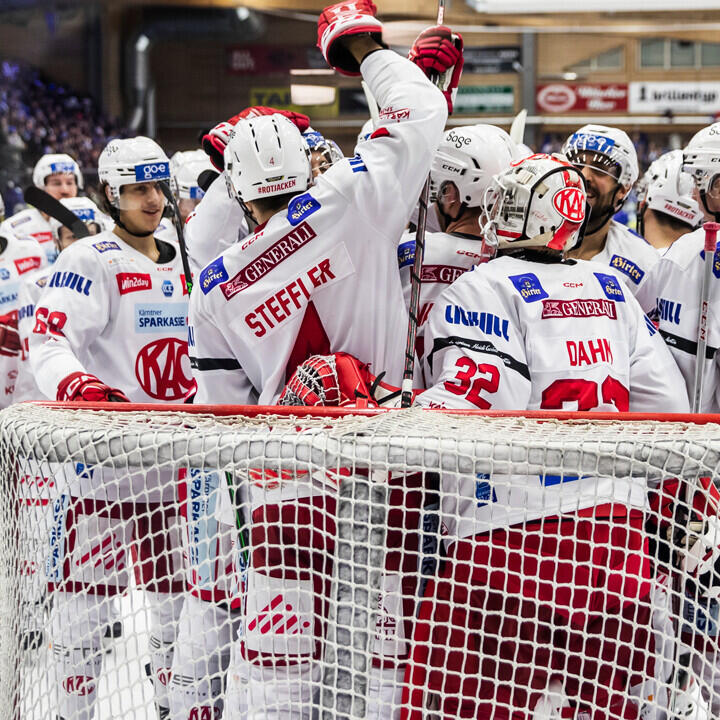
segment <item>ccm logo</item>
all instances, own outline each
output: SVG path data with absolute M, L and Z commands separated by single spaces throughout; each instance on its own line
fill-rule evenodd
M 569 282 L 565 282 L 564 284 L 563 282 L 563 287 L 572 288 L 576 288 L 583 287 L 583 283 Z
M 62 683 L 64 690 L 69 694 L 84 696 L 91 694 L 95 691 L 95 683 L 92 677 L 78 675 L 66 677 Z

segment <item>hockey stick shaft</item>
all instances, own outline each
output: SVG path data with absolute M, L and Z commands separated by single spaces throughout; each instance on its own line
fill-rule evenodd
M 705 358 L 708 342 L 708 331 L 709 295 L 717 244 L 717 235 L 720 228 L 720 224 L 713 222 L 707 222 L 702 226 L 705 232 L 704 255 L 704 263 L 698 321 L 698 334 L 694 380 L 691 411 L 695 413 L 700 412 L 704 375 Z
M 417 336 L 422 267 L 424 255 L 427 214 L 430 192 L 430 176 L 428 175 L 419 197 L 418 219 L 416 232 L 414 261 L 411 272 L 411 289 L 409 307 L 408 331 L 405 348 L 405 360 L 402 385 L 401 408 L 411 407 L 412 399 L 413 379 Z M 439 0 L 437 20 L 438 25 L 443 25 L 445 6 L 445 0 Z
M 90 232 L 84 222 L 58 200 L 53 197 L 43 190 L 34 186 L 30 186 L 24 190 L 24 198 L 26 202 L 47 215 L 53 218 L 70 230 L 78 239 L 89 236 Z
M 190 295 L 193 287 L 192 278 L 185 242 L 183 224 L 178 206 L 168 182 L 159 182 L 161 189 L 171 207 L 173 214 L 173 224 L 176 230 L 183 269 L 185 276 L 185 282 L 188 295 Z

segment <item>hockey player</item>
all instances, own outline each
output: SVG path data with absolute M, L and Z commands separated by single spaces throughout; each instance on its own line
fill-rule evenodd
M 310 128 L 302 134 L 310 150 L 311 158 L 310 156 L 313 181 L 327 170 L 334 164 L 345 157 L 336 142 L 331 139 L 327 139 L 320 133 Z
M 658 261 L 658 253 L 647 242 L 613 219 L 613 215 L 621 208 L 625 198 L 638 178 L 639 171 L 636 151 L 630 139 L 624 131 L 600 125 L 586 125 L 569 137 L 563 147 L 563 153 L 582 172 L 586 183 L 588 201 L 592 209 L 581 245 L 570 252 L 570 257 L 601 262 L 620 272 L 630 291 L 635 294 L 652 266 Z
M 204 191 L 199 187 L 198 180 L 200 174 L 207 170 L 212 170 L 212 166 L 205 152 L 201 149 L 189 151 L 178 151 L 171 158 L 171 167 L 175 181 L 174 191 L 183 224 L 195 209 L 204 195 Z
M 440 694 L 442 716 L 505 720 L 511 718 L 639 718 L 640 706 L 628 698 L 643 696 L 643 685 L 653 677 L 647 665 L 652 654 L 649 560 L 644 556 L 643 511 L 646 501 L 646 485 L 626 479 L 604 480 L 582 476 L 500 476 L 466 477 L 450 473 L 441 476 L 442 514 L 448 558 L 439 580 L 430 582 L 417 620 L 408 684 L 406 718 L 422 718 L 427 688 Z M 616 272 L 582 260 L 563 260 L 563 254 L 576 245 L 585 217 L 585 193 L 577 169 L 557 157 L 534 154 L 497 177 L 485 239 L 496 243 L 503 256 L 462 275 L 436 302 L 426 326 L 426 373 L 433 386 L 418 398 L 419 406 L 473 409 L 687 412 L 688 399 L 672 356 Z M 456 313 L 492 316 L 492 321 L 456 326 Z
M 30 358 L 36 381 L 47 398 L 69 401 L 131 401 L 147 403 L 182 401 L 194 386 L 188 374 L 187 343 L 187 298 L 181 260 L 176 247 L 154 238 L 166 202 L 158 183 L 170 181 L 169 160 L 157 144 L 146 137 L 111 141 L 100 156 L 98 171 L 106 210 L 115 223 L 113 231 L 79 240 L 62 252 L 35 310 L 35 325 L 30 340 Z M 64 491 L 53 507 L 53 531 L 46 569 L 53 600 L 50 624 L 58 682 L 58 716 L 67 720 L 90 720 L 93 716 L 102 661 L 101 641 L 113 597 L 128 588 L 129 542 L 137 549 L 136 578 L 150 606 L 151 671 L 159 717 L 167 716 L 166 686 L 181 601 L 182 584 L 178 522 L 172 504 L 162 502 L 175 499 L 175 477 L 170 469 L 150 474 L 119 474 L 109 469 L 79 467 L 66 471 Z M 100 547 L 107 555 L 99 570 L 88 565 Z
M 191 351 L 199 388 L 196 402 L 273 402 L 298 364 L 314 353 L 345 350 L 372 364 L 374 373 L 386 372 L 389 381 L 399 384 L 402 372 L 402 342 L 407 322 L 396 259 L 397 241 L 424 182 L 447 115 L 447 101 L 416 67 L 378 44 L 381 25 L 370 2 L 361 2 L 348 9 L 343 4 L 327 8 L 321 17 L 319 37 L 322 50 L 331 65 L 343 71 L 362 74 L 382 106 L 409 109 L 401 120 L 380 126 L 369 140 L 357 147 L 355 157 L 335 163 L 312 187 L 308 148 L 294 124 L 279 116 L 252 118 L 238 123 L 225 152 L 225 169 L 237 198 L 259 224 L 255 233 L 214 260 L 200 274 L 191 302 Z M 308 717 L 322 634 L 322 612 L 313 603 L 324 596 L 322 574 L 289 567 L 283 583 L 272 569 L 294 560 L 278 557 L 269 545 L 261 543 L 248 572 L 242 653 L 250 662 L 249 705 L 259 718 Z M 295 527 L 312 528 L 312 517 L 325 514 L 329 497 L 317 491 L 291 483 L 276 490 L 253 485 L 250 501 L 254 511 L 251 532 L 263 533 L 270 523 L 288 543 Z M 443 73 L 462 59 L 447 29 L 435 29 L 418 55 L 417 64 Z M 298 619 L 299 636 L 284 634 L 281 623 L 265 628 L 266 605 L 279 592 Z M 294 562 L 324 562 L 317 551 L 302 544 Z
M 38 188 L 43 190 L 56 199 L 76 197 L 79 189 L 83 189 L 83 177 L 78 165 L 68 154 L 46 154 L 36 164 L 33 171 L 33 184 Z M 31 207 L 20 211 L 0 224 L 0 234 L 22 238 L 31 237 L 41 244 L 45 251 L 49 263 L 54 262 L 57 252 L 52 237 L 52 229 L 47 215 Z
M 694 184 L 692 176 L 682 170 L 683 155 L 681 150 L 673 150 L 661 156 L 651 164 L 642 180 L 642 189 L 638 194 L 638 231 L 662 256 L 677 238 L 698 227 L 703 219 L 703 213 L 694 197 Z
M 453 128 L 446 132 L 432 163 L 431 175 L 434 185 L 438 188 L 437 207 L 445 225 L 445 232 L 426 233 L 419 310 L 418 336 L 416 346 L 418 357 L 422 359 L 423 341 L 423 325 L 437 296 L 464 272 L 486 260 L 480 231 L 483 221 L 485 193 L 495 175 L 508 167 L 515 157 L 516 149 L 508 134 L 496 126 L 480 124 Z M 411 231 L 402 235 L 398 248 L 398 257 L 406 306 L 410 307 L 411 275 L 415 252 L 415 232 Z M 458 323 L 468 322 L 466 318 L 458 318 Z
M 185 230 L 185 236 L 191 268 L 195 276 L 203 267 L 225 250 L 247 236 L 249 232 L 248 220 L 237 202 L 228 194 L 227 175 L 224 171 L 224 159 L 223 152 L 235 124 L 241 119 L 278 113 L 284 115 L 294 123 L 301 133 L 309 129 L 309 118 L 304 114 L 260 106 L 253 106 L 246 109 L 226 122 L 221 122 L 202 138 L 202 146 L 214 166 L 222 174 L 212 182 L 202 202 L 188 218 Z

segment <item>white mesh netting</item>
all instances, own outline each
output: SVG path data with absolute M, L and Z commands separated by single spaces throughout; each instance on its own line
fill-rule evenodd
M 409 409 L 368 416 L 211 415 L 192 411 L 97 411 L 22 404 L 0 412 L 0 456 L 3 492 L 0 525 L 0 715 L 12 719 L 169 718 L 173 720 L 236 720 L 248 718 L 484 718 L 516 720 L 625 718 L 706 720 L 720 716 L 720 668 L 716 670 L 719 575 L 715 571 L 720 535 L 714 482 L 720 462 L 720 425 L 640 420 L 571 420 L 468 416 Z

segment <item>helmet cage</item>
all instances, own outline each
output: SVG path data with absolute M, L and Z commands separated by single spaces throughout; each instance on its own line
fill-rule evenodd
M 488 220 L 483 230 L 487 242 L 500 248 L 519 247 L 547 247 L 555 250 L 568 251 L 580 243 L 590 213 L 590 209 L 585 196 L 585 179 L 576 168 L 555 159 L 558 164 L 534 180 L 532 171 L 518 172 L 518 166 L 528 160 L 539 159 L 536 155 L 519 162 L 514 171 L 503 173 L 495 177 L 485 196 L 485 204 L 488 209 Z M 564 174 L 564 187 L 555 190 L 553 197 L 569 188 L 576 188 L 582 191 L 583 209 L 575 207 L 572 212 L 577 218 L 572 220 L 570 214 L 559 215 L 561 220 L 560 225 L 540 226 L 540 232 L 531 236 L 528 229 L 533 213 L 533 205 L 538 200 L 542 200 L 553 189 L 547 180 L 558 172 Z M 498 218 L 502 218 L 504 228 L 498 228 Z M 571 182 L 570 173 L 576 174 L 577 181 Z M 576 241 L 570 248 L 569 244 L 576 233 Z

